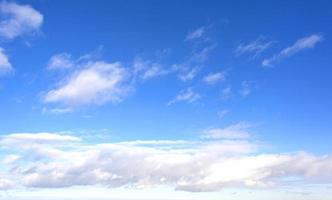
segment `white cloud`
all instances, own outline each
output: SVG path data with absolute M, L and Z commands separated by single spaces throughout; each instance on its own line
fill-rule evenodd
M 184 82 L 193 80 L 198 74 L 200 71 L 201 70 L 199 66 L 194 66 L 196 67 L 188 68 L 182 68 L 179 73 L 178 76 L 181 81 L 185 81 Z
M 225 73 L 223 72 L 217 72 L 219 73 L 214 73 L 206 75 L 203 79 L 204 82 L 210 85 L 212 85 L 220 81 L 224 81 L 225 79 Z
M 269 67 L 273 66 L 274 63 L 279 61 L 283 59 L 291 56 L 303 50 L 308 49 L 314 48 L 316 44 L 322 41 L 323 41 L 323 36 L 318 34 L 314 34 L 307 37 L 302 38 L 297 40 L 293 45 L 286 48 L 281 51 L 280 53 L 276 54 L 270 58 L 262 60 L 262 66 L 265 67 Z
M 109 101 L 114 102 L 119 102 L 128 93 L 129 89 L 128 87 L 124 86 L 123 82 L 125 82 L 128 75 L 128 73 L 124 67 L 118 62 L 113 63 L 109 63 L 102 61 L 88 61 L 80 64 L 74 71 L 58 83 L 58 86 L 48 92 L 43 96 L 43 100 L 48 103 L 58 103 L 69 108 L 73 108 L 84 105 L 98 104 L 102 104 Z
M 170 101 L 168 102 L 168 106 L 169 105 L 179 102 L 183 102 L 192 103 L 196 101 L 201 97 L 198 93 L 194 92 L 192 88 L 187 88 L 186 90 L 182 90 L 177 96 Z
M 9 61 L 8 56 L 6 54 L 4 49 L 0 47 L 0 74 L 3 73 L 5 73 L 12 70 L 13 69 L 12 65 Z
M 74 62 L 71 58 L 71 55 L 67 53 L 62 53 L 54 55 L 50 58 L 47 68 L 51 70 L 59 69 L 63 69 L 72 68 L 75 64 L 75 60 Z
M 32 34 L 38 32 L 43 22 L 43 15 L 29 5 L 21 5 L 11 2 L 2 1 L 0 4 L 0 13 L 1 17 L 0 24 L 0 35 L 5 38 L 9 39 L 13 39 L 16 37 L 26 34 Z
M 172 71 L 168 70 L 166 70 L 160 63 L 151 61 L 152 60 L 144 60 L 141 58 L 136 58 L 133 63 L 133 73 L 134 77 L 137 77 L 143 80 L 146 80 L 154 78 L 160 76 L 168 74 Z
M 200 38 L 206 33 L 206 27 L 203 26 L 203 27 L 198 28 L 188 33 L 186 37 L 186 40 L 192 40 Z
M 206 141 L 135 141 L 89 144 L 84 142 L 72 143 L 51 146 L 46 143 L 41 143 L 36 140 L 31 140 L 27 143 L 14 144 L 4 151 L 0 149 L 2 155 L 11 155 L 11 151 L 19 152 L 20 162 L 8 162 L 4 167 L 11 170 L 3 171 L 0 180 L 0 189 L 7 189 L 11 186 L 31 188 L 56 188 L 63 187 L 96 185 L 108 187 L 129 187 L 142 188 L 158 186 L 170 186 L 177 190 L 201 192 L 208 191 L 218 191 L 228 187 L 265 188 L 307 183 L 311 184 L 332 182 L 332 155 L 317 156 L 308 153 L 270 154 L 259 153 L 257 144 L 242 140 Z M 296 178 L 297 182 L 289 181 L 291 177 Z
M 254 57 L 256 57 L 270 47 L 274 43 L 271 41 L 266 41 L 264 38 L 260 37 L 259 38 L 253 41 L 246 44 L 240 44 L 234 51 L 236 55 L 248 54 L 249 53 L 254 54 Z
M 248 123 L 242 122 L 232 125 L 229 126 L 225 128 L 211 128 L 203 131 L 202 138 L 215 139 L 245 139 L 250 137 L 250 134 L 248 129 L 252 127 L 252 125 Z

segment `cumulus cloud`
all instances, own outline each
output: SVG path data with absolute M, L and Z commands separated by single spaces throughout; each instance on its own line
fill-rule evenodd
M 206 130 L 203 131 L 202 138 L 215 139 L 245 139 L 250 137 L 250 134 L 248 129 L 252 127 L 252 125 L 248 123 L 242 122 L 235 124 L 229 126 L 225 128 L 210 128 Z
M 216 72 L 218 73 L 213 73 L 206 75 L 203 79 L 204 82 L 210 85 L 212 85 L 220 81 L 224 81 L 225 79 L 225 73 L 221 72 Z
M 4 49 L 0 47 L 0 74 L 3 73 L 5 73 L 12 70 L 13 69 L 12 65 L 9 61 L 8 56 L 6 54 Z
M 169 100 L 168 105 L 171 105 L 178 102 L 183 102 L 192 103 L 196 101 L 201 97 L 199 93 L 194 92 L 192 88 L 187 88 L 186 90 L 182 90 L 179 94 L 170 101 Z
M 61 79 L 55 88 L 48 91 L 46 93 L 43 97 L 44 102 L 51 103 L 57 103 L 68 108 L 73 108 L 84 105 L 98 104 L 102 104 L 109 101 L 112 102 L 120 102 L 130 89 L 123 84 L 127 79 L 128 74 L 125 68 L 119 62 L 111 63 L 100 61 L 87 61 L 79 64 L 75 70 L 62 80 Z
M 255 40 L 248 43 L 242 44 L 239 45 L 234 51 L 236 55 L 249 54 L 253 54 L 255 58 L 256 57 L 267 49 L 272 46 L 273 42 L 274 41 L 268 41 L 265 39 L 261 37 L 259 37 L 259 38 Z
M 283 49 L 277 54 L 276 54 L 270 58 L 264 59 L 262 62 L 262 66 L 265 67 L 269 67 L 273 66 L 274 63 L 291 56 L 303 50 L 308 49 L 314 48 L 319 42 L 323 41 L 323 36 L 318 34 L 314 34 L 297 40 L 293 45 Z
M 19 36 L 26 34 L 32 34 L 38 32 L 43 22 L 43 15 L 29 5 L 20 5 L 12 2 L 2 1 L 0 4 L 0 17 L 1 15 L 0 24 L 0 35 L 7 39 L 13 39 Z
M 99 185 L 107 187 L 135 187 L 139 188 L 159 186 L 170 186 L 177 190 L 200 192 L 211 191 L 218 191 L 228 187 L 251 187 L 261 188 L 282 186 L 288 184 L 288 178 L 297 178 L 297 183 L 324 183 L 332 181 L 332 155 L 318 156 L 304 152 L 294 153 L 272 154 L 259 153 L 257 144 L 241 140 L 195 141 L 174 141 L 170 140 L 136 141 L 88 144 L 83 141 L 72 145 L 70 140 L 59 145 L 49 145 L 34 139 L 26 143 L 16 143 L 11 146 L 10 151 L 19 152 L 20 162 L 9 162 L 4 165 L 10 170 L 4 172 L 0 178 L 0 189 L 6 189 L 10 186 L 17 185 L 17 187 L 36 188 L 55 188 L 85 185 Z M 3 146 L 0 150 L 3 155 L 11 154 L 8 149 L 3 152 Z M 47 138 L 55 138 L 59 139 L 58 134 Z M 0 141 L 5 140 L 7 136 L 3 136 Z

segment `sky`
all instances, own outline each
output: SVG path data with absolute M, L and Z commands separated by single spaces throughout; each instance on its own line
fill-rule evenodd
M 332 2 L 326 0 L 310 1 L 226 1 L 152 0 L 130 1 L 69 1 L 26 0 L 20 1 L 0 1 L 0 200 L 20 199 L 81 200 L 221 200 L 281 200 L 332 200 L 332 116 L 331 43 L 332 27 Z

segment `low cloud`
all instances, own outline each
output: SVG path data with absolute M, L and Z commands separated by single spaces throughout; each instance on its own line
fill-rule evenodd
M 0 3 L 0 17 L 1 15 L 0 24 L 0 36 L 7 39 L 13 39 L 19 36 L 27 34 L 33 34 L 38 33 L 41 26 L 43 22 L 43 15 L 29 5 L 22 5 L 11 2 L 4 1 Z

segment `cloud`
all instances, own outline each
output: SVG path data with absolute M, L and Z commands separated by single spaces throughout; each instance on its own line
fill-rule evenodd
M 251 94 L 252 91 L 250 82 L 246 81 L 243 81 L 241 84 L 241 90 L 240 88 L 239 92 L 242 97 L 245 97 Z
M 7 55 L 6 54 L 4 49 L 0 47 L 0 74 L 3 73 L 9 72 L 9 71 L 13 70 L 12 64 L 10 63 Z
M 228 86 L 222 90 L 221 95 L 223 100 L 227 100 L 231 98 L 233 96 L 233 92 L 231 87 L 229 86 Z
M 230 112 L 229 110 L 225 109 L 220 111 L 216 114 L 220 117 L 221 118 L 222 118 Z
M 283 49 L 280 53 L 276 54 L 270 58 L 262 60 L 262 66 L 265 67 L 270 67 L 274 65 L 274 63 L 291 56 L 303 50 L 308 49 L 314 48 L 319 42 L 323 41 L 323 36 L 318 34 L 314 34 L 297 40 L 293 45 Z
M 7 39 L 13 39 L 19 36 L 27 34 L 33 34 L 38 32 L 43 22 L 43 15 L 29 5 L 21 5 L 11 2 L 2 1 L 0 4 L 0 33 L 1 36 Z
M 182 90 L 177 96 L 170 101 L 169 100 L 168 105 L 171 105 L 178 102 L 183 102 L 192 103 L 196 101 L 201 97 L 198 93 L 194 92 L 192 88 L 187 88 L 186 90 Z
M 63 69 L 72 68 L 75 64 L 75 60 L 74 62 L 71 58 L 71 55 L 67 53 L 62 53 L 54 55 L 50 58 L 47 68 L 51 70 L 59 69 Z
M 62 105 L 62 109 L 69 108 L 74 108 L 79 106 L 95 104 L 99 105 L 108 102 L 119 102 L 128 92 L 130 88 L 122 84 L 127 80 L 128 72 L 119 62 L 111 63 L 100 61 L 85 61 L 76 66 L 74 71 L 68 74 L 68 76 L 61 80 L 55 88 L 48 91 L 46 93 L 43 97 L 43 101 L 47 103 L 57 103 Z
M 202 26 L 204 27 L 200 27 L 192 31 L 187 34 L 186 38 L 187 42 L 188 40 L 192 40 L 200 38 L 206 33 L 206 27 Z
M 313 184 L 328 183 L 332 181 L 332 155 L 318 156 L 305 152 L 272 154 L 260 153 L 257 145 L 248 141 L 238 140 L 198 141 L 165 141 L 161 140 L 147 141 L 130 141 L 107 143 L 95 143 L 91 144 L 81 141 L 72 145 L 71 140 L 61 145 L 50 145 L 34 140 L 24 143 L 15 143 L 3 152 L 3 145 L 0 149 L 2 155 L 12 155 L 11 151 L 17 152 L 21 161 L 4 164 L 4 169 L 8 169 L 1 174 L 0 183 L 0 189 L 7 189 L 11 186 L 17 188 L 59 188 L 64 187 L 96 185 L 108 187 L 130 187 L 139 188 L 165 186 L 170 186 L 177 190 L 197 192 L 218 191 L 228 187 L 263 188 L 294 185 L 294 181 L 288 182 L 289 178 L 297 178 L 296 184 L 308 183 Z
M 144 60 L 141 58 L 136 58 L 133 63 L 133 76 L 136 77 L 137 77 L 142 80 L 146 80 L 154 78 L 160 76 L 169 74 L 172 71 L 168 70 L 164 69 L 164 68 L 160 63 L 151 61 L 152 60 Z
M 259 36 L 259 38 L 251 42 L 244 44 L 240 44 L 234 51 L 236 55 L 249 54 L 253 54 L 255 58 L 256 57 L 270 47 L 271 47 L 274 42 L 272 41 L 265 41 L 267 40 Z
M 191 67 L 187 68 L 186 67 L 181 69 L 178 75 L 179 79 L 185 82 L 187 81 L 191 81 L 192 80 L 197 76 L 201 69 L 199 66 L 194 66 L 196 67 L 189 68 Z
M 245 139 L 250 137 L 250 134 L 248 129 L 252 127 L 252 125 L 248 123 L 242 122 L 232 125 L 229 126 L 225 128 L 211 128 L 203 131 L 202 138 L 213 139 Z
M 221 72 L 216 72 L 218 73 L 213 73 L 206 75 L 203 79 L 204 82 L 210 85 L 212 85 L 220 81 L 224 81 L 225 79 L 225 73 Z

